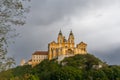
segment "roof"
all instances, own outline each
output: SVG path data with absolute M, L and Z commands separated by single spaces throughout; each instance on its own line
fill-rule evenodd
M 70 35 L 73 35 L 72 30 L 70 31 Z
M 32 54 L 33 55 L 48 55 L 48 51 L 37 51 Z
M 80 44 L 83 45 L 88 45 L 82 41 L 82 42 L 79 43 L 80 46 Z
M 53 43 L 57 43 L 54 41 L 50 42 Z
M 61 30 L 60 30 L 58 35 L 62 35 L 62 34 Z
M 31 59 L 29 60 L 27 61 L 29 62 L 33 60 Z

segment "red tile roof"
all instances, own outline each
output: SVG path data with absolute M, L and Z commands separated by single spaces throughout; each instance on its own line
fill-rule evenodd
M 32 54 L 33 55 L 48 55 L 48 51 L 37 51 Z
M 28 62 L 32 61 L 32 60 L 31 58 Z

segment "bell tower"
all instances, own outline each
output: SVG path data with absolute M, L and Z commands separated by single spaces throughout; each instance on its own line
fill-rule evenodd
M 71 30 L 69 35 L 68 42 L 70 45 L 70 47 L 74 47 L 74 36 L 72 30 Z
M 69 35 L 68 42 L 70 43 L 74 43 L 74 36 L 71 30 Z
M 60 30 L 58 35 L 57 42 L 59 43 L 63 43 L 64 39 L 63 35 L 62 34 L 61 30 Z

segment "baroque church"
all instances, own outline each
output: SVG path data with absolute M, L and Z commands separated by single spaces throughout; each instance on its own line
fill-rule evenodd
M 52 42 L 48 44 L 48 59 L 50 60 L 56 58 L 61 55 L 70 55 L 83 54 L 87 54 L 87 49 L 86 51 L 87 44 L 83 42 L 81 42 L 75 46 L 75 39 L 72 31 L 71 30 L 68 38 L 67 40 L 63 34 L 62 35 L 61 29 L 58 35 L 57 42 L 53 41 Z
M 75 45 L 75 40 L 73 32 L 71 30 L 68 38 L 67 40 L 63 34 L 62 35 L 61 29 L 58 34 L 57 41 L 58 42 L 53 41 L 48 44 L 48 51 L 35 51 L 32 55 L 31 59 L 30 60 L 26 62 L 23 60 L 22 60 L 20 65 L 22 66 L 23 65 L 28 64 L 34 66 L 37 64 L 38 64 L 42 61 L 46 59 L 49 59 L 50 60 L 59 58 L 61 56 L 68 56 L 66 57 L 73 56 L 79 54 L 87 54 L 87 49 L 86 51 L 87 44 L 83 42 L 78 43 L 80 44 Z

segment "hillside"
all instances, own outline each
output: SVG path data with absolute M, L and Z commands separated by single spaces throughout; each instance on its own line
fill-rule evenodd
M 0 73 L 0 80 L 120 80 L 120 66 L 110 66 L 103 62 L 101 60 L 90 54 L 85 54 L 87 55 L 74 55 L 76 56 L 66 58 L 59 63 L 58 64 L 57 59 L 51 60 L 52 61 L 46 60 L 42 61 L 41 63 L 32 68 L 32 67 L 28 65 L 22 66 L 18 66 L 15 68 L 5 71 L 4 71 Z

